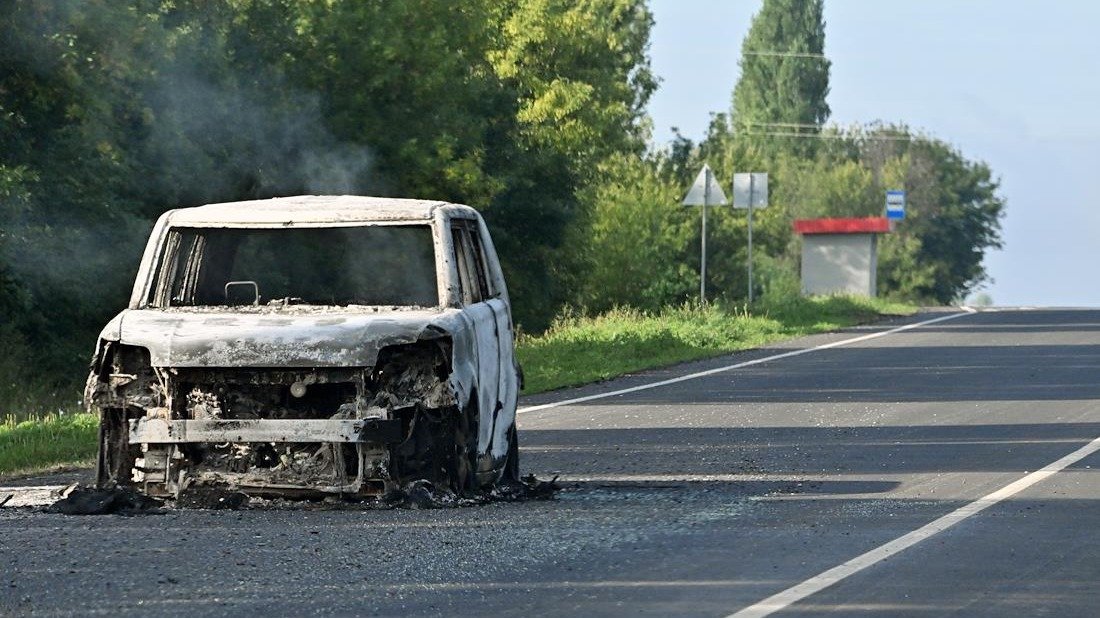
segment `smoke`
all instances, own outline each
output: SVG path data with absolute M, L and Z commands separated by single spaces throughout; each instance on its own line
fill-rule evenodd
M 304 151 L 300 167 L 309 193 L 318 194 L 354 194 L 360 192 L 360 187 L 370 186 L 370 173 L 372 158 L 368 148 L 343 144 L 339 144 L 321 151 L 316 149 Z
M 274 74 L 244 83 L 232 78 L 217 81 L 202 76 L 185 61 L 161 77 L 151 87 L 148 97 L 154 119 L 146 144 L 168 201 L 182 205 L 234 199 L 248 199 L 300 193 L 370 194 L 382 188 L 372 172 L 373 155 L 367 146 L 339 139 L 326 125 L 319 95 L 290 88 L 284 79 Z
M 371 150 L 351 137 L 332 132 L 321 95 L 292 85 L 276 66 L 234 64 L 249 50 L 230 50 L 193 15 L 176 19 L 163 12 L 143 12 L 121 4 L 59 0 L 45 3 L 0 3 L 0 23 L 5 24 L 0 50 L 0 172 L 0 324 L 15 325 L 40 355 L 39 372 L 80 368 L 100 326 L 125 303 L 143 245 L 155 217 L 168 209 L 214 202 L 306 193 L 386 194 L 386 185 L 375 173 Z

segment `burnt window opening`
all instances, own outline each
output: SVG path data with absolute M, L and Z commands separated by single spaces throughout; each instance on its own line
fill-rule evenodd
M 487 300 L 493 296 L 486 267 L 486 262 L 477 233 L 477 228 L 470 222 L 456 222 L 452 229 L 452 237 L 455 254 L 455 260 L 464 304 L 469 305 Z
M 170 230 L 162 250 L 162 256 L 148 303 L 155 307 L 188 306 L 275 305 L 298 304 L 336 306 L 356 305 L 434 307 L 439 303 L 432 229 L 426 224 L 346 227 L 274 229 L 234 228 L 177 228 Z
M 498 296 L 498 292 L 488 269 L 488 262 L 477 224 L 472 221 L 468 221 L 468 231 L 472 255 L 474 260 L 476 269 L 480 275 L 483 292 L 486 298 L 494 298 Z

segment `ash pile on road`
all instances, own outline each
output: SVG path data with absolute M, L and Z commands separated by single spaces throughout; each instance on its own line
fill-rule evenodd
M 471 506 L 496 502 L 515 502 L 531 500 L 550 500 L 561 487 L 556 483 L 557 477 L 549 481 L 540 481 L 533 475 L 528 475 L 517 482 L 503 483 L 490 491 L 471 497 L 461 497 L 447 489 L 438 487 L 425 480 L 412 481 L 400 489 L 388 493 L 381 498 L 380 505 L 391 508 L 429 509 Z
M 131 488 L 118 487 L 101 489 L 84 487 L 77 484 L 69 487 L 62 493 L 63 497 L 47 507 L 45 512 L 72 515 L 94 515 L 117 514 L 122 515 L 161 514 L 165 512 L 161 501 L 143 494 Z
M 557 483 L 557 475 L 548 481 L 541 481 L 532 474 L 528 474 L 517 483 L 503 484 L 493 489 L 490 495 L 492 501 L 506 501 L 511 502 L 533 500 L 548 500 L 553 499 L 555 495 L 562 488 Z
M 307 501 L 253 497 L 243 492 L 213 487 L 193 487 L 186 490 L 168 507 L 160 500 L 145 495 L 131 488 L 122 487 L 99 489 L 73 485 L 62 492 L 63 497 L 47 507 L 45 512 L 72 515 L 93 515 L 116 514 L 122 515 L 164 514 L 167 508 L 213 510 L 304 508 L 315 509 L 435 509 L 473 506 L 497 502 L 518 502 L 532 500 L 551 500 L 560 489 L 556 477 L 548 481 L 539 480 L 532 474 L 518 481 L 499 485 L 492 490 L 471 496 L 459 496 L 452 491 L 425 480 L 413 481 L 376 499 L 366 500 L 341 499 L 333 497 L 320 501 Z
M 445 488 L 439 487 L 426 480 L 417 480 L 405 484 L 402 488 L 391 491 L 382 496 L 379 501 L 379 506 L 394 508 L 427 509 L 474 505 L 480 503 L 477 499 L 459 497 L 453 492 Z

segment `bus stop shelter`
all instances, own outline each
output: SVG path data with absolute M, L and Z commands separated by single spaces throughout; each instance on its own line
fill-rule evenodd
M 876 296 L 877 238 L 879 234 L 890 232 L 890 222 L 884 217 L 865 218 L 831 218 L 798 220 L 794 221 L 794 231 L 802 236 L 801 271 L 801 287 L 803 295 L 818 295 L 839 293 L 872 297 Z

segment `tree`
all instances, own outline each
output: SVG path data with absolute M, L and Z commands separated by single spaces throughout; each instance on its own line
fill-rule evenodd
M 526 0 L 513 3 L 513 10 L 504 24 L 503 46 L 490 55 L 495 72 L 514 88 L 518 104 L 517 117 L 522 138 L 529 147 L 550 149 L 567 155 L 577 170 L 590 176 L 597 165 L 612 155 L 627 152 L 640 153 L 644 146 L 645 106 L 657 83 L 650 71 L 647 52 L 653 19 L 643 0 Z
M 735 133 L 784 134 L 814 133 L 828 118 L 830 111 L 827 101 L 830 63 L 824 56 L 823 0 L 765 0 L 761 10 L 754 16 L 751 27 L 742 44 L 741 76 L 733 92 L 732 122 Z M 772 144 L 806 153 L 812 151 L 813 140 L 793 138 L 764 139 L 763 144 Z
M 581 198 L 592 207 L 586 211 L 582 238 L 575 239 L 584 268 L 577 290 L 576 302 L 588 311 L 599 312 L 618 306 L 630 306 L 651 310 L 686 301 L 698 293 L 697 253 L 693 258 L 690 251 L 698 245 L 698 208 L 681 206 L 683 187 L 669 171 L 672 161 L 662 152 L 644 157 L 632 154 L 613 156 L 599 166 L 605 181 L 587 188 Z
M 899 226 L 899 232 L 917 237 L 921 241 L 917 261 L 934 269 L 933 281 L 915 290 L 919 296 L 946 304 L 961 300 L 973 289 L 989 280 L 983 262 L 987 250 L 1001 247 L 1000 221 L 1004 213 L 1005 201 L 999 194 L 999 183 L 986 163 L 968 160 L 956 149 L 938 140 L 915 140 L 910 147 L 909 156 L 916 162 L 910 170 L 926 169 L 929 173 L 908 179 L 905 188 L 928 195 L 924 202 L 916 204 L 915 215 Z
M 490 56 L 494 70 L 512 95 L 516 107 L 513 128 L 497 154 L 507 186 L 484 213 L 491 225 L 500 231 L 498 243 L 515 297 L 517 319 L 530 329 L 545 327 L 562 304 L 575 299 L 583 266 L 576 227 L 584 225 L 593 204 L 584 198 L 587 189 L 608 179 L 600 171 L 603 162 L 620 153 L 641 154 L 647 125 L 643 109 L 657 83 L 649 70 L 648 41 L 653 19 L 643 0 L 510 0 L 500 45 Z
M 5 322 L 18 328 L 30 351 L 24 360 L 40 369 L 43 381 L 69 382 L 66 372 L 81 364 L 108 312 L 125 302 L 127 284 L 135 264 L 122 262 L 118 256 L 140 252 L 142 224 L 135 215 L 136 205 L 126 192 L 137 162 L 135 146 L 147 125 L 139 86 L 157 61 L 157 19 L 142 7 L 94 0 L 87 2 L 25 2 L 0 4 L 0 22 L 5 23 L 5 36 L 0 39 L 0 203 L 0 304 Z M 95 293 L 88 293 L 89 282 L 96 282 Z

